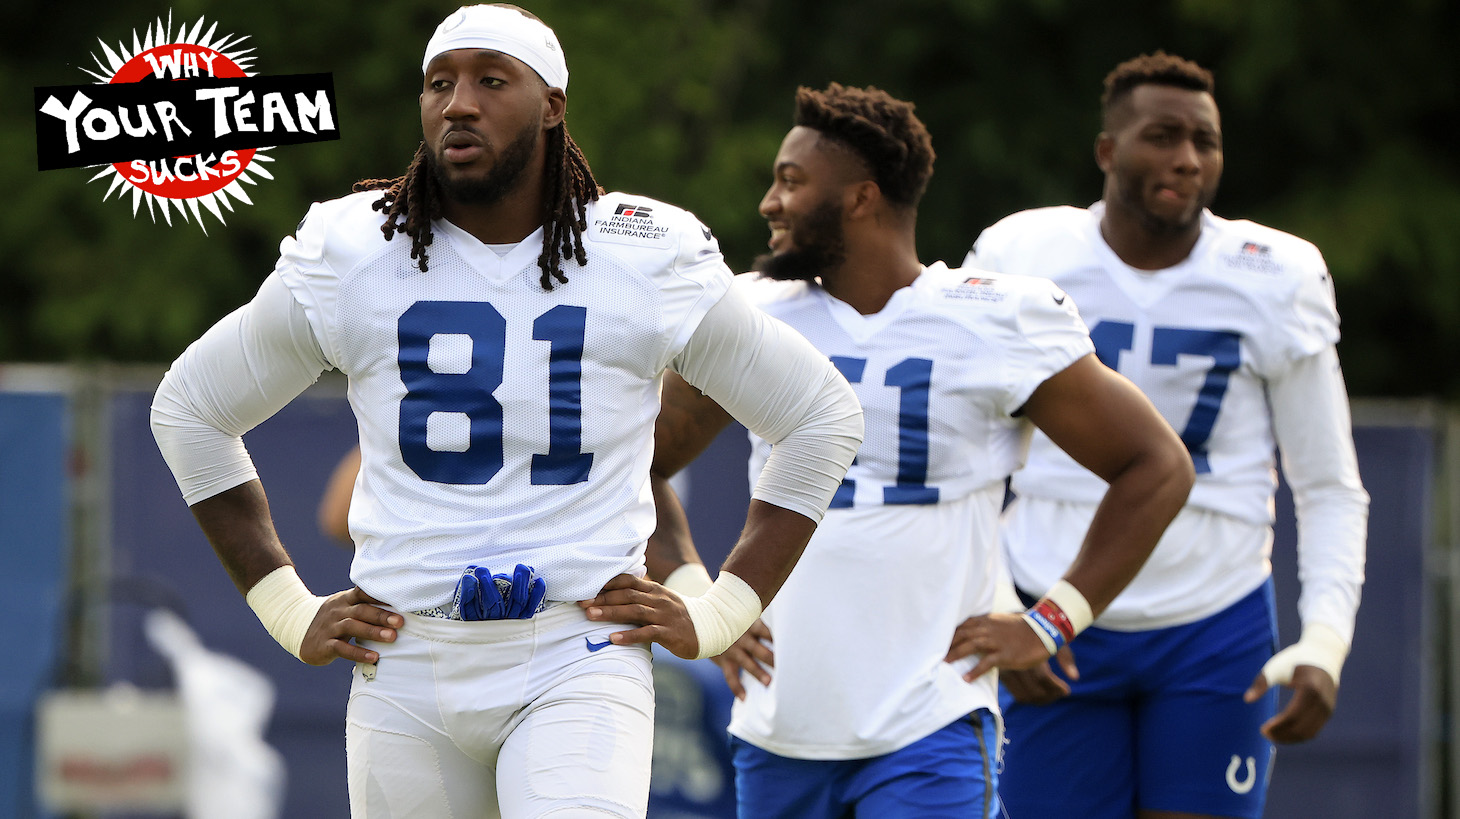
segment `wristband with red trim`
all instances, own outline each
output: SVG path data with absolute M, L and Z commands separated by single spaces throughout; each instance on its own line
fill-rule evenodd
M 1066 581 L 1061 580 L 1042 598 L 1022 616 L 1052 656 L 1093 622 L 1093 615 L 1088 602 L 1078 590 Z

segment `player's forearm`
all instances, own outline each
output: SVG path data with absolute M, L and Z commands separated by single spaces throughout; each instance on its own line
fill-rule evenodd
M 253 480 L 198 502 L 190 508 L 221 562 L 240 592 L 245 594 L 267 575 L 291 561 L 280 541 L 272 521 L 267 500 L 259 480 Z
M 1305 492 L 1302 498 L 1295 497 L 1298 532 L 1299 575 L 1301 586 L 1298 607 L 1303 626 L 1322 625 L 1329 627 L 1345 642 L 1351 642 L 1365 576 L 1368 494 L 1362 490 L 1336 486 L 1323 490 Z
M 720 405 L 672 371 L 666 371 L 663 378 L 659 414 L 656 419 L 654 437 L 654 456 L 651 467 L 651 473 L 665 479 L 672 478 L 699 456 L 734 419 Z
M 358 445 L 341 459 L 329 479 L 317 510 L 317 522 L 321 532 L 333 539 L 347 543 L 351 540 L 348 524 L 348 515 L 353 499 L 353 490 L 361 467 L 361 452 Z
M 695 656 L 702 658 L 719 655 L 731 647 L 757 620 L 789 574 L 815 529 L 816 523 L 803 515 L 762 501 L 752 500 L 742 535 L 714 582 L 709 584 L 707 574 L 699 578 L 700 588 L 680 595 L 693 624 L 698 644 Z
M 693 543 L 687 517 L 677 495 L 666 478 L 651 473 L 650 480 L 655 506 L 657 523 L 655 532 L 648 539 L 645 556 L 647 572 L 650 579 L 662 583 L 678 568 L 687 563 L 703 563 Z
M 1299 574 L 1302 584 L 1299 609 L 1304 625 L 1326 624 L 1345 642 L 1351 640 L 1364 574 L 1369 498 L 1361 483 L 1352 436 L 1348 401 L 1336 351 L 1331 347 L 1297 361 L 1277 377 L 1269 378 L 1268 389 L 1274 433 L 1282 458 L 1283 470 L 1293 493 L 1298 533 Z
M 1180 439 L 1143 394 L 1124 377 L 1102 365 L 1092 353 L 1044 382 L 1024 405 L 1027 416 L 1076 461 L 1106 481 L 1108 486 L 1079 552 L 1063 578 L 1084 597 L 1093 616 L 1101 613 L 1136 575 L 1169 524 L 1184 504 L 1195 479 L 1191 458 Z
M 817 523 L 804 515 L 763 501 L 751 500 L 745 528 L 720 571 L 732 573 L 746 582 L 759 596 L 763 606 L 768 605 L 789 575 L 815 530 Z
M 193 505 L 191 509 L 222 563 L 249 606 L 269 633 L 291 654 L 299 659 L 316 664 L 328 661 L 332 653 L 321 660 L 316 650 L 306 659 L 304 645 L 312 623 L 327 600 L 313 595 L 297 575 L 275 531 L 261 484 L 255 480 L 225 491 Z
M 819 521 L 861 444 L 863 429 L 861 408 L 851 387 L 831 363 L 795 330 L 750 306 L 733 288 L 705 317 L 676 362 L 677 372 L 750 430 L 774 446 L 751 496 Z
M 1190 458 L 1185 451 L 1164 447 L 1153 447 L 1111 479 L 1106 493 L 1095 514 L 1081 549 L 1064 577 L 1085 596 L 1094 615 L 1098 616 L 1135 577 L 1155 547 L 1164 531 L 1185 503 L 1194 479 Z

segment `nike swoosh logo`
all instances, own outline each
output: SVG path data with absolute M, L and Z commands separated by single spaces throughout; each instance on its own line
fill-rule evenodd
M 1062 305 L 1066 299 L 1066 295 L 1061 295 L 1057 297 L 1053 297 L 1054 301 L 1057 305 Z
M 606 639 L 601 643 L 596 644 L 592 642 L 590 638 L 585 637 L 585 643 L 589 652 L 596 652 L 612 644 L 611 641 Z
M 710 240 L 712 237 L 712 232 L 707 228 L 702 227 L 702 232 L 706 240 Z

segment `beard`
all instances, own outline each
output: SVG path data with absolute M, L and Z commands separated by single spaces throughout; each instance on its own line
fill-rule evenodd
M 1128 180 L 1118 180 L 1117 197 L 1123 208 L 1135 215 L 1144 229 L 1153 237 L 1177 236 L 1188 232 L 1199 224 L 1202 212 L 1211 205 L 1216 193 L 1216 186 L 1200 192 L 1190 213 L 1179 217 L 1171 217 L 1158 214 L 1147 205 L 1145 194 L 1149 187 L 1144 176 Z
M 427 162 L 430 172 L 446 198 L 463 205 L 485 206 L 497 203 L 517 186 L 532 157 L 538 133 L 538 126 L 528 125 L 498 154 L 496 163 L 482 176 L 474 178 L 449 175 L 447 165 L 440 160 L 437 148 L 427 152 Z
M 779 281 L 813 281 L 828 271 L 840 266 L 845 259 L 845 240 L 842 224 L 843 210 L 839 204 L 827 202 L 810 211 L 799 223 L 791 227 L 791 238 L 795 247 L 779 254 L 766 254 L 754 259 L 753 268 L 767 278 Z

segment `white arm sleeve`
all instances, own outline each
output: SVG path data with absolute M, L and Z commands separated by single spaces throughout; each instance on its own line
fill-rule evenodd
M 1336 352 L 1331 345 L 1320 352 L 1297 360 L 1280 376 L 1269 381 L 1268 388 L 1275 433 L 1286 478 L 1293 491 L 1298 527 L 1298 551 L 1301 588 L 1299 611 L 1305 628 L 1317 624 L 1328 626 L 1347 644 L 1351 644 L 1364 573 L 1369 497 L 1361 484 L 1352 437 L 1349 405 Z
M 789 326 L 753 307 L 733 287 L 705 316 L 673 364 L 675 370 L 761 438 L 773 444 L 772 452 L 753 490 L 752 497 L 793 511 L 819 522 L 860 446 L 863 431 L 861 407 L 848 383 L 826 357 Z
M 180 356 L 162 380 L 153 400 L 150 423 L 159 446 L 189 506 L 258 477 L 241 439 L 242 434 L 268 418 L 316 381 L 320 373 L 329 367 L 302 308 L 276 274 L 270 275 L 252 301 L 219 321 Z

